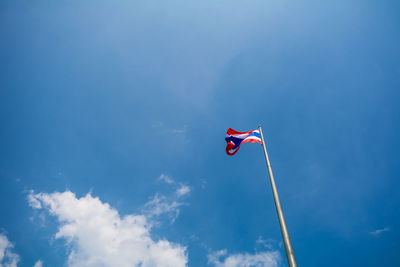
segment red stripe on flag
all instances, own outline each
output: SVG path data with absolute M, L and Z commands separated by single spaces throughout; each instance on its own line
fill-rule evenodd
M 244 132 L 239 132 L 234 130 L 230 128 L 227 130 L 227 134 L 229 135 L 240 134 L 249 134 L 253 132 L 254 131 Z

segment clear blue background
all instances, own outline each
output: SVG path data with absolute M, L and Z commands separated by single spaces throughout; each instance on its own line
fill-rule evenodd
M 273 239 L 273 247 L 285 255 L 280 243 L 281 238 L 261 146 L 254 144 L 245 144 L 233 158 L 225 154 L 225 133 L 229 126 L 239 131 L 251 130 L 262 124 L 281 199 L 299 266 L 400 266 L 398 254 L 400 247 L 399 141 L 400 131 L 400 1 L 132 1 L 125 0 L 107 1 L 36 1 L 6 0 L 0 2 L 0 228 L 15 245 L 14 251 L 21 256 L 20 266 L 31 266 L 40 258 L 49 266 L 60 266 L 67 260 L 63 240 L 50 241 L 56 231 L 56 222 L 40 228 L 31 218 L 35 215 L 26 200 L 28 190 L 47 192 L 70 190 L 81 196 L 89 192 L 115 207 L 122 215 L 136 212 L 156 192 L 167 190 L 155 182 L 162 172 L 193 189 L 175 224 L 162 224 L 153 234 L 188 246 L 189 266 L 206 266 L 208 252 L 227 248 L 230 253 L 252 253 L 262 250 L 255 241 L 260 237 Z M 386 227 L 391 229 L 376 235 L 370 233 Z

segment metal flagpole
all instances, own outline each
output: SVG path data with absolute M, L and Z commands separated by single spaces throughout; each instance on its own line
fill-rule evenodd
M 281 232 L 284 243 L 287 258 L 289 267 L 297 267 L 297 263 L 295 257 L 291 242 L 287 228 L 282 209 L 279 197 L 274 178 L 266 147 L 262 131 L 261 125 L 259 125 L 259 129 L 262 141 L 263 148 L 267 166 L 271 185 L 277 213 L 280 225 Z

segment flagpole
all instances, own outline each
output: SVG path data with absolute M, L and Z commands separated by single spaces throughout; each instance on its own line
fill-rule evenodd
M 276 210 L 278 217 L 280 225 L 281 232 L 284 243 L 285 250 L 289 266 L 290 267 L 297 267 L 297 264 L 289 235 L 284 217 L 279 197 L 274 178 L 266 147 L 262 131 L 261 125 L 259 125 L 259 129 L 262 141 L 262 145 L 264 150 L 264 153 L 268 170 L 270 181 L 271 186 L 273 194 Z

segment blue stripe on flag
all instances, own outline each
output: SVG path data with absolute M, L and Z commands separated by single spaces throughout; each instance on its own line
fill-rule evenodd
M 234 147 L 232 148 L 233 150 L 237 148 L 244 139 L 231 136 L 225 138 L 226 142 L 232 142 L 234 143 Z

